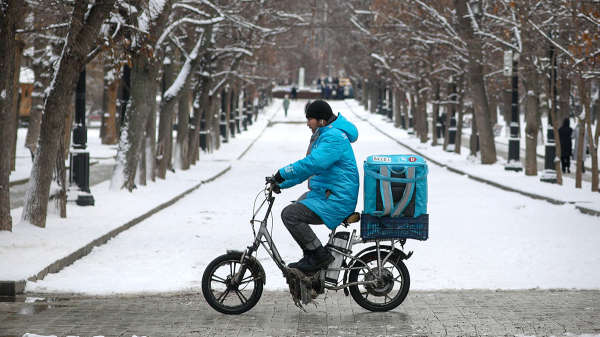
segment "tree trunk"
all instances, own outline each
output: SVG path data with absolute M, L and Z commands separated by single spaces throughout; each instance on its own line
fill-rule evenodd
M 10 202 L 9 179 L 11 171 L 11 156 L 13 137 L 14 119 L 13 92 L 14 88 L 13 79 L 15 75 L 15 39 L 19 12 L 23 10 L 24 1 L 18 0 L 4 2 L 0 9 L 0 231 L 12 231 L 12 219 L 10 213 Z
M 587 139 L 588 146 L 591 157 L 592 164 L 591 181 L 591 192 L 598 192 L 599 184 L 598 165 L 597 148 L 594 139 L 591 126 L 591 119 L 590 102 L 588 94 L 588 87 L 585 79 L 580 74 L 579 95 L 580 93 L 581 106 L 583 107 L 585 115 L 585 123 Z M 584 147 L 583 152 L 583 158 L 585 159 L 585 153 L 586 149 Z M 584 159 L 581 165 L 583 165 L 585 161 Z
M 145 150 L 145 156 L 146 176 L 150 181 L 154 182 L 156 179 L 156 123 L 157 110 L 156 97 L 157 95 L 159 82 L 155 80 L 153 88 L 150 95 L 150 115 L 149 115 L 146 127 Z
M 400 93 L 400 101 L 402 111 L 401 112 L 403 128 L 404 130 L 408 130 L 409 117 L 409 113 L 406 95 L 405 91 L 401 90 Z
M 402 119 L 401 98 L 401 94 L 400 89 L 396 88 L 393 92 L 394 101 L 393 105 L 394 113 L 394 117 L 395 127 L 399 129 L 402 125 Z
M 102 112 L 103 116 L 102 117 L 101 135 L 102 144 L 107 145 L 113 145 L 118 143 L 117 131 L 116 111 L 117 105 L 117 91 L 119 86 L 119 82 L 115 75 L 118 72 L 111 66 L 105 66 L 104 87 Z
M 365 111 L 368 111 L 369 107 L 368 105 L 369 99 L 368 100 L 370 89 L 370 80 L 366 78 L 365 77 L 362 81 L 362 94 L 361 101 Z
M 465 93 L 464 82 L 464 78 L 461 76 L 458 81 L 458 96 L 455 98 L 459 100 L 457 106 L 456 104 L 458 116 L 456 119 L 456 128 L 455 145 L 454 152 L 461 155 L 462 141 L 463 117 L 465 109 L 464 106 L 464 97 Z M 477 128 L 476 136 L 477 134 L 476 142 L 479 143 L 481 139 L 478 137 L 479 133 L 479 128 Z
M 369 97 L 370 103 L 370 112 L 372 113 L 376 113 L 377 111 L 379 96 L 379 89 L 374 80 L 370 80 L 370 93 Z
M 147 55 L 143 53 L 132 52 L 131 55 L 132 64 L 131 69 L 131 80 L 130 95 L 121 130 L 121 135 L 118 148 L 115 167 L 111 181 L 111 189 L 126 189 L 131 192 L 135 187 L 135 179 L 141 155 L 141 151 L 147 122 L 151 107 L 149 95 L 152 91 L 154 87 L 159 67 L 151 65 Z
M 420 90 L 418 93 L 417 110 L 419 115 L 417 129 L 419 130 L 418 133 L 421 143 L 427 143 L 428 139 L 428 127 L 427 123 L 426 100 L 427 94 L 426 90 Z
M 35 156 L 37 149 L 37 145 L 40 133 L 41 125 L 45 95 L 44 93 L 50 82 L 49 73 L 48 75 L 49 70 L 41 66 L 35 66 L 34 64 L 33 71 L 34 69 L 35 79 L 32 95 L 32 105 L 30 113 L 28 129 L 25 142 L 25 146 L 31 151 L 32 156 Z
M 209 109 L 211 115 L 213 116 L 212 121 L 212 133 L 211 131 L 212 139 L 212 145 L 211 150 L 218 150 L 220 147 L 220 120 L 218 116 L 218 112 L 220 111 L 220 93 L 214 93 L 210 100 L 211 103 Z M 252 100 L 248 103 L 252 105 Z
M 551 104 L 551 109 L 548 110 L 548 118 L 551 118 L 553 129 L 554 135 L 555 140 L 559 134 L 558 129 L 560 124 L 557 118 L 557 100 L 556 96 L 557 92 L 556 85 L 556 78 L 557 74 L 556 69 L 556 53 L 553 52 L 551 60 L 550 77 L 550 84 L 549 97 Z M 557 184 L 561 186 L 563 182 L 562 177 L 561 163 L 562 151 L 560 137 L 555 143 L 555 156 L 554 160 L 555 168 L 557 179 Z
M 539 91 L 538 74 L 534 63 L 532 45 L 526 43 L 524 48 L 531 49 L 524 52 L 524 62 L 525 80 L 523 84 L 526 93 L 525 102 L 525 116 L 526 120 L 525 137 L 526 148 L 525 163 L 525 175 L 530 176 L 537 176 L 537 141 L 539 130 L 539 120 L 540 116 L 539 109 Z
M 53 79 L 53 86 L 46 96 L 38 149 L 33 164 L 29 186 L 26 196 L 21 220 L 27 221 L 36 226 L 45 227 L 50 186 L 58 153 L 57 148 L 63 134 L 64 126 L 69 104 L 72 99 L 75 86 L 81 71 L 90 60 L 90 56 L 96 46 L 99 31 L 114 5 L 115 0 L 108 0 L 90 5 L 86 0 L 76 0 L 73 5 L 69 28 L 63 52 L 58 62 Z
M 69 148 L 65 146 L 64 137 L 59 140 L 59 145 L 57 149 L 56 163 L 55 170 L 55 175 L 54 179 L 58 187 L 58 188 L 50 192 L 49 201 L 54 201 L 56 210 L 61 218 L 66 218 L 67 216 L 66 208 L 67 198 L 67 188 L 66 171 L 64 154 Z M 70 128 L 67 129 L 63 128 L 63 133 L 69 133 L 65 130 L 70 130 Z M 69 116 L 66 120 L 70 122 Z
M 190 120 L 190 134 L 188 138 L 188 161 L 190 165 L 195 165 L 199 159 L 200 135 L 200 131 L 205 132 L 205 130 L 201 130 L 200 127 L 203 113 L 200 95 L 201 96 L 200 90 L 201 82 L 196 87 L 193 93 L 194 100 L 192 104 L 192 116 Z
M 416 102 L 416 96 L 413 92 L 409 93 L 408 115 L 407 121 L 409 130 L 409 134 L 415 133 L 415 126 L 418 125 L 418 121 L 419 115 L 417 111 Z
M 165 51 L 165 62 L 163 65 L 164 70 L 163 81 L 163 94 L 159 112 L 159 118 L 158 137 L 156 154 L 157 158 L 157 177 L 161 179 L 166 179 L 166 171 L 171 168 L 171 154 L 173 139 L 173 113 L 175 102 L 167 104 L 164 103 L 165 98 L 164 93 L 170 88 L 174 81 L 174 66 L 173 62 L 174 52 L 172 48 L 168 46 Z
M 167 146 L 171 144 L 168 133 L 172 133 L 172 118 L 169 117 L 173 109 L 175 104 L 181 97 L 184 91 L 189 93 L 190 84 L 195 70 L 209 46 L 212 38 L 212 25 L 208 25 L 205 29 L 202 36 L 198 41 L 189 57 L 186 61 L 177 77 L 177 79 L 174 83 L 183 83 L 182 87 L 175 87 L 171 86 L 167 89 L 168 94 L 164 94 L 161 103 L 159 113 L 160 117 L 159 126 L 159 134 L 157 156 L 159 158 L 158 169 L 158 177 L 164 179 L 166 175 L 166 169 L 168 166 L 167 158 L 164 158 L 164 154 L 168 152 Z M 186 136 L 185 142 L 179 143 L 185 146 L 186 149 L 189 144 Z M 188 107 L 188 120 L 183 124 L 187 127 L 189 123 L 189 105 Z M 181 156 L 178 160 L 182 159 Z
M 21 65 L 21 60 L 25 44 L 22 40 L 18 39 L 19 40 L 15 40 L 15 68 L 13 78 L 13 111 L 14 116 L 13 121 L 13 134 L 11 142 L 11 152 L 10 165 L 11 171 L 15 171 L 16 167 L 16 157 L 17 141 L 19 122 L 19 111 L 20 103 L 19 86 L 19 81 Z
M 577 117 L 578 122 L 579 120 L 578 138 L 576 152 L 576 183 L 575 188 L 582 188 L 582 180 L 583 168 L 585 152 L 584 146 L 585 128 L 585 119 L 582 120 Z
M 352 91 L 354 94 L 354 99 L 357 101 L 359 101 L 358 94 L 358 83 L 356 79 L 354 78 L 352 78 L 350 79 Z
M 476 118 L 475 114 L 473 114 L 472 128 L 472 132 L 470 138 L 470 144 L 469 142 L 470 148 L 470 155 L 475 157 L 477 156 L 478 148 L 477 149 L 478 145 L 477 135 L 478 131 L 477 127 Z
M 443 129 L 444 133 L 444 137 L 443 150 L 447 151 L 450 139 L 450 126 L 453 115 L 454 116 L 456 103 L 454 103 L 456 99 L 456 95 L 454 91 L 455 84 L 451 77 L 450 83 L 448 83 L 446 93 L 446 100 L 449 102 L 446 107 L 446 113 L 445 118 L 443 117 L 444 128 Z
M 207 134 L 206 137 L 207 142 L 206 146 L 208 153 L 212 153 L 213 147 L 213 135 L 215 132 L 213 128 L 214 122 L 214 114 L 212 110 L 212 97 L 207 93 L 205 103 L 202 108 L 203 111 L 202 115 L 205 120 L 205 125 Z M 210 86 L 208 86 L 206 91 L 210 91 Z
M 481 156 L 481 164 L 494 164 L 497 160 L 496 155 L 496 151 L 485 84 L 483 63 L 484 63 L 482 42 L 480 36 L 475 34 L 470 15 L 467 7 L 468 5 L 466 0 L 454 0 L 457 18 L 462 35 L 466 43 L 468 52 L 467 77 L 471 90 L 473 101 L 474 113 L 477 114 L 477 118 Z
M 232 92 L 232 88 L 230 84 L 228 84 L 225 89 L 225 95 L 224 99 L 225 105 L 224 110 L 226 117 L 226 137 L 229 138 L 231 137 L 230 123 L 231 119 L 231 104 Z
M 557 99 L 558 106 L 557 117 L 559 121 L 563 121 L 566 118 L 570 118 L 570 105 L 569 100 L 570 102 L 571 88 L 571 79 L 569 78 L 566 70 L 562 69 L 563 76 L 561 78 L 559 89 L 559 95 Z
M 433 108 L 432 129 L 432 146 L 439 146 L 438 141 L 437 124 L 438 126 L 440 115 L 439 117 L 440 103 L 439 105 L 440 99 L 440 85 L 439 80 L 435 79 L 434 82 L 434 89 L 433 97 L 434 103 L 432 104 Z
M 199 139 L 200 135 L 199 132 L 202 118 L 205 117 L 205 128 L 209 129 L 209 125 L 206 114 L 208 105 L 208 95 L 211 81 L 211 77 L 202 77 L 199 81 L 198 87 L 195 96 L 195 101 L 193 105 L 193 116 L 191 126 L 193 131 L 189 138 L 189 155 L 188 160 L 190 164 L 195 164 L 197 159 L 199 156 Z M 207 134 L 207 140 L 208 138 L 208 132 Z M 203 130 L 208 131 L 210 130 Z
M 188 146 L 190 110 L 191 93 L 190 82 L 192 81 L 186 81 L 179 99 L 178 116 L 178 124 L 176 141 L 176 145 L 174 153 L 174 168 L 185 170 L 189 169 L 188 156 Z
M 489 110 L 490 112 L 491 124 L 493 128 L 498 122 L 498 112 L 497 114 L 498 108 L 498 96 L 496 91 L 494 94 L 490 95 L 489 96 L 490 109 Z

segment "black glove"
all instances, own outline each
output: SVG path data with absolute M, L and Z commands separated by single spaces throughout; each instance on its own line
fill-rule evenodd
M 281 193 L 281 189 L 280 186 L 276 183 L 272 185 L 272 190 L 275 194 L 279 194 Z
M 278 185 L 279 184 L 280 184 L 286 180 L 280 175 L 279 171 L 277 171 L 277 172 L 274 176 L 274 178 Z

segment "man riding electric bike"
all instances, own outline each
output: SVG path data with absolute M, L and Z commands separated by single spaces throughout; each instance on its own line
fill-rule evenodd
M 281 216 L 284 224 L 303 252 L 303 257 L 298 261 L 287 266 L 306 272 L 312 272 L 324 268 L 335 259 L 322 244 L 308 224 L 325 224 L 329 229 L 334 229 L 349 215 L 354 211 L 357 203 L 359 187 L 359 173 L 351 144 L 358 139 L 358 131 L 355 125 L 350 122 L 340 114 L 334 115 L 329 104 L 319 99 L 311 103 L 306 110 L 307 123 L 313 134 L 311 138 L 306 157 L 278 170 L 274 177 L 280 188 L 289 188 L 307 180 L 309 191 L 300 196 L 296 201 L 283 209 Z

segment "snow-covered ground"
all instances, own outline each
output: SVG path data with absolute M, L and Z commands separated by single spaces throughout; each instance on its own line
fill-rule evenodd
M 49 274 L 43 280 L 27 283 L 26 292 L 103 294 L 200 291 L 200 281 L 205 265 L 228 249 L 243 249 L 252 241 L 252 229 L 249 223 L 256 196 L 260 201 L 265 176 L 304 156 L 310 135 L 303 114 L 305 101 L 293 101 L 286 119 L 279 100 L 275 100 L 249 129 L 212 154 L 202 154 L 200 163 L 188 171 L 169 174 L 166 180 L 141 186 L 132 193 L 108 191 L 108 182 L 95 186 L 92 192 L 96 200 L 96 207 L 68 206 L 68 219 L 50 216 L 45 230 L 19 221 L 21 209 L 13 209 L 14 232 L 0 232 L 0 280 L 22 280 L 104 234 L 194 186 L 201 184 L 199 188 L 170 207 L 124 232 L 57 274 Z M 504 289 L 555 288 L 600 289 L 600 251 L 596 243 L 600 235 L 600 218 L 580 213 L 573 204 L 555 205 L 496 188 L 430 163 L 429 190 L 430 238 L 425 242 L 410 240 L 404 248 L 416 252 L 406 263 L 411 274 L 411 288 L 417 290 L 454 289 Z M 589 192 L 589 186 L 577 190 L 569 181 L 562 186 L 540 183 L 539 178 L 504 170 L 502 160 L 496 165 L 483 166 L 464 155 L 457 155 L 423 144 L 387 123 L 379 116 L 370 114 L 352 100 L 330 102 L 335 112 L 340 112 L 358 126 L 360 137 L 353 146 L 361 173 L 363 160 L 369 155 L 411 153 L 407 148 L 391 140 L 390 136 L 431 158 L 448 166 L 522 189 L 536 191 L 563 200 L 581 202 L 596 207 L 600 194 Z M 285 262 L 299 259 L 301 252 L 280 221 L 281 209 L 305 191 L 307 185 L 301 184 L 278 195 L 275 205 L 273 226 L 275 242 Z M 286 289 L 286 284 L 279 271 L 262 249 L 259 258 L 267 273 L 266 290 Z M 325 242 L 329 231 L 323 226 L 315 226 L 318 235 Z M 229 167 L 229 171 L 215 181 L 200 184 Z M 90 144 L 90 154 L 95 158 L 96 145 Z M 362 194 L 357 209 L 362 211 Z M 255 139 L 249 150 L 239 158 Z M 299 122 L 267 124 L 271 122 Z M 357 223 L 349 229 L 358 229 Z

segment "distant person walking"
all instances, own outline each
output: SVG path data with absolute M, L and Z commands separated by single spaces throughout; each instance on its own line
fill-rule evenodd
M 296 100 L 297 98 L 297 90 L 295 86 L 293 86 L 291 90 L 291 98 L 292 100 Z
M 561 164 L 563 173 L 570 173 L 570 158 L 572 154 L 572 143 L 571 136 L 574 130 L 570 126 L 570 118 L 565 118 L 562 125 L 558 130 L 561 149 Z
M 578 159 L 578 145 L 580 140 L 579 137 L 579 131 L 582 124 L 580 121 L 573 131 L 572 134 L 571 138 L 575 138 L 574 147 L 574 151 L 572 151 L 572 156 L 573 160 L 577 161 Z M 582 162 L 582 173 L 585 173 L 585 163 L 587 156 L 588 145 L 587 136 L 588 134 L 586 129 L 584 132 L 583 147 L 583 151 L 581 160 Z
M 287 117 L 287 113 L 289 108 L 290 102 L 289 97 L 286 93 L 285 97 L 284 95 L 283 106 L 285 114 L 285 117 Z

